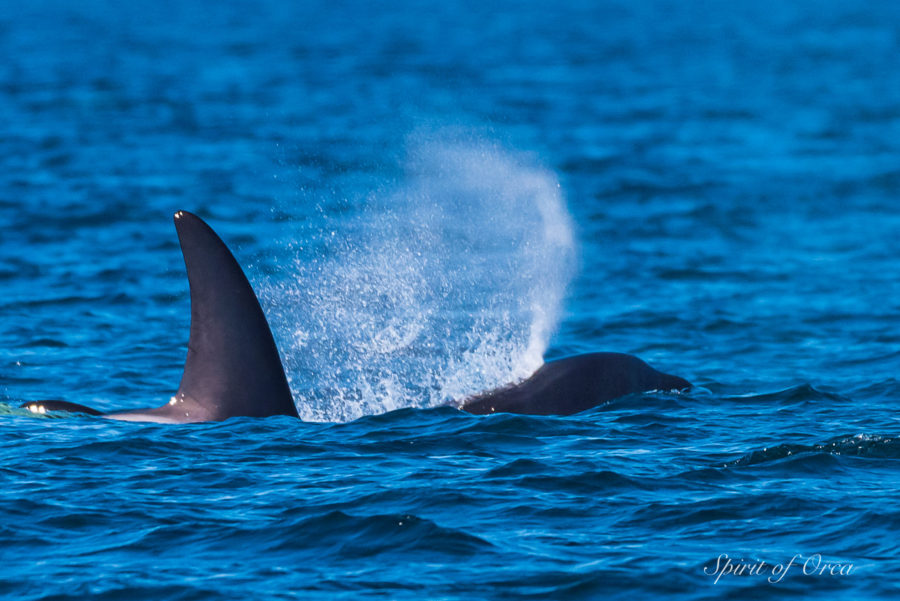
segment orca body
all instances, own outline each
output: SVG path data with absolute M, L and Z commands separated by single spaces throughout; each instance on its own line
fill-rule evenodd
M 532 376 L 518 384 L 509 386 L 475 396 L 464 402 L 461 409 L 474 414 L 485 414 L 498 412 L 539 415 L 569 415 L 590 409 L 602 403 L 630 394 L 652 391 L 672 391 L 690 388 L 691 384 L 687 380 L 660 372 L 635 356 L 618 353 L 589 353 L 548 362 L 539 368 Z
M 178 211 L 174 218 L 189 280 L 191 304 L 191 322 L 187 356 L 180 385 L 175 395 L 162 407 L 106 413 L 79 404 L 55 400 L 26 402 L 22 406 L 36 413 L 62 411 L 95 415 L 117 420 L 174 423 L 219 421 L 238 416 L 255 417 L 286 415 L 299 418 L 273 336 L 257 298 L 243 271 L 223 241 L 202 219 L 186 211 Z M 614 353 L 594 353 L 548 362 L 523 382 L 473 397 L 463 402 L 460 408 L 474 414 L 502 412 L 544 415 L 566 415 L 583 411 L 606 401 L 629 394 L 654 390 L 678 390 L 691 387 L 686 380 L 659 372 L 636 357 Z

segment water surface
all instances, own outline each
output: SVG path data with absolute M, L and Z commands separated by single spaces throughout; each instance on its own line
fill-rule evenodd
M 694 3 L 663 2 L 409 2 L 67 3 L 48 1 L 4 5 L 0 27 L 0 401 L 0 595 L 22 599 L 300 599 L 894 598 L 900 585 L 897 508 L 900 293 L 896 269 L 900 234 L 900 9 L 892 2 Z M 259 292 L 273 326 L 303 421 L 281 418 L 174 426 L 32 416 L 16 407 L 24 400 L 59 398 L 108 410 L 162 404 L 178 386 L 189 325 L 189 296 L 170 215 L 180 208 L 203 215 L 228 242 Z M 544 360 L 596 349 L 633 353 L 698 385 L 690 394 L 637 394 L 571 417 L 471 416 L 437 405 L 526 375 Z M 720 574 L 728 558 L 741 574 Z

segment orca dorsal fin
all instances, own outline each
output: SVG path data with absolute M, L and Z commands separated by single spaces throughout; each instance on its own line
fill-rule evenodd
M 298 416 L 271 331 L 257 298 L 243 271 L 229 250 L 216 233 L 200 218 L 186 211 L 177 211 L 174 218 L 189 281 L 191 305 L 191 322 L 187 357 L 180 385 L 169 406 L 179 418 L 183 412 L 187 421 L 220 420 L 235 416 L 265 417 L 271 415 L 285 415 Z
M 109 418 L 132 421 L 185 422 L 216 421 L 238 416 L 263 417 L 274 415 L 298 416 L 273 336 L 254 292 L 241 268 L 222 240 L 202 219 L 186 211 L 177 211 L 174 218 L 189 281 L 191 305 L 191 322 L 187 356 L 179 388 L 168 404 L 162 407 L 108 414 Z

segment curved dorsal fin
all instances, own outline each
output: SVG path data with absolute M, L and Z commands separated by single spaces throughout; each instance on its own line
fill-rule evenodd
M 180 210 L 173 215 L 189 279 L 191 303 L 191 323 L 187 357 L 181 383 L 171 406 L 178 411 L 200 410 L 203 419 L 223 419 L 234 416 L 298 415 L 290 391 L 276 345 L 257 298 L 241 268 L 227 247 L 212 229 L 199 217 Z
M 289 415 L 298 417 L 274 339 L 256 296 L 238 263 L 217 234 L 200 218 L 186 211 L 177 211 L 174 217 L 189 280 L 191 304 L 190 336 L 184 371 L 178 390 L 167 405 L 156 409 L 130 411 L 107 416 L 124 420 L 187 422 L 221 420 L 236 416 L 263 417 L 273 415 Z

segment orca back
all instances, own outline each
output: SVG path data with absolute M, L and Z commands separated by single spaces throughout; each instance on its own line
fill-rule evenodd
M 686 380 L 657 371 L 640 359 L 631 355 L 616 353 L 589 353 L 547 362 L 530 377 L 522 382 L 475 396 L 464 402 L 462 409 L 470 413 L 481 414 L 500 412 L 541 415 L 568 415 L 584 411 L 605 402 L 630 394 L 656 390 L 666 391 L 687 389 L 692 385 Z

